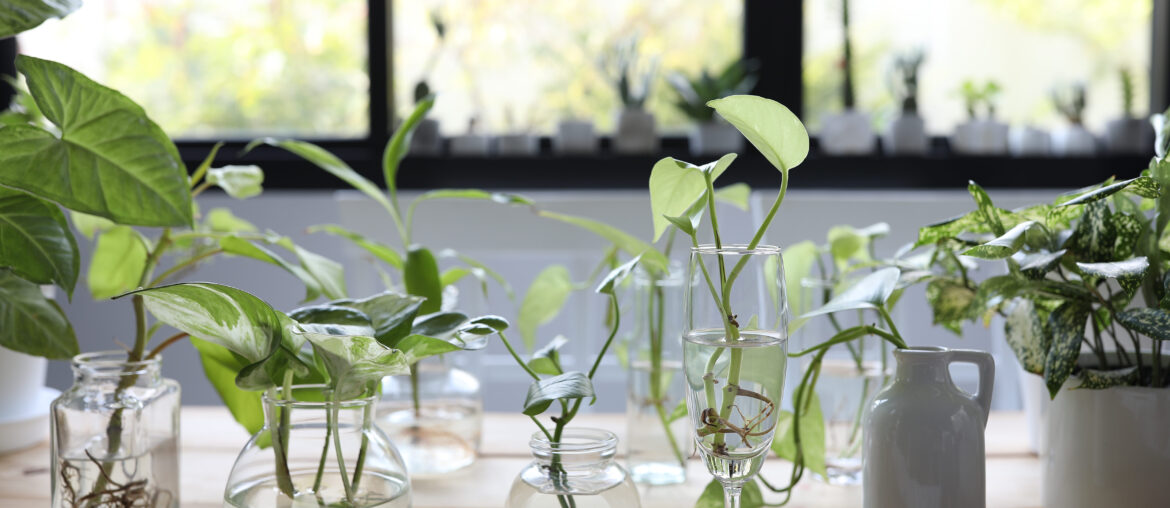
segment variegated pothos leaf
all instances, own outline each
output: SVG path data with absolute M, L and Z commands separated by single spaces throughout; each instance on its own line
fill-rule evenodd
M 1020 298 L 1013 300 L 1014 306 L 1007 317 L 1004 330 L 1007 343 L 1014 353 L 1022 366 L 1028 372 L 1043 376 L 1046 359 L 1046 332 L 1044 322 L 1039 315 L 1033 302 L 1028 299 Z
M 1081 342 L 1083 338 L 1090 307 L 1082 302 L 1066 301 L 1057 308 L 1049 317 L 1049 325 L 1052 335 L 1052 342 L 1047 351 L 1044 368 L 1044 377 L 1050 396 L 1054 398 L 1072 372 L 1079 356 Z

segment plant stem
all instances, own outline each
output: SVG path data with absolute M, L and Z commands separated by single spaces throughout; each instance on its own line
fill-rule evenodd
M 604 344 L 588 374 L 588 378 L 592 380 L 615 336 L 620 326 L 620 313 L 619 304 L 615 293 L 610 293 L 610 297 L 615 320 L 609 335 Z
M 409 366 L 409 374 L 411 390 L 412 403 L 416 424 L 416 426 L 421 418 L 421 401 L 419 391 L 419 372 L 418 361 Z
M 367 404 L 363 407 L 362 420 L 362 424 L 360 430 L 362 437 L 358 455 L 353 476 L 352 485 L 352 491 L 359 492 L 359 486 L 362 475 L 368 447 L 368 437 L 365 431 L 371 424 L 371 406 Z
M 762 240 L 771 222 L 774 218 L 786 194 L 788 183 L 788 172 L 787 168 L 781 168 L 781 182 L 780 189 L 774 202 L 768 213 L 748 245 L 748 250 L 755 249 Z M 749 257 L 745 256 L 738 261 L 726 283 L 729 287 L 734 282 L 746 264 Z
M 664 292 L 658 284 L 658 278 L 650 277 L 652 287 L 649 293 L 649 328 L 651 369 L 650 376 L 650 392 L 653 405 L 663 426 L 664 432 L 673 453 L 680 466 L 685 467 L 685 460 L 671 428 L 664 405 L 665 394 L 662 389 L 662 364 L 664 320 Z
M 293 499 L 296 495 L 292 483 L 287 457 L 291 407 L 281 407 L 279 421 L 276 429 L 271 429 L 270 433 L 273 437 L 273 447 L 276 464 L 277 485 L 280 491 L 289 499 Z M 284 375 L 282 386 L 281 399 L 291 402 L 293 398 L 291 387 L 293 372 L 289 369 Z
M 521 366 L 526 373 L 535 380 L 539 381 L 540 377 L 521 359 L 505 336 L 502 331 L 497 333 L 503 343 L 516 362 Z
M 333 398 L 334 403 L 332 408 L 328 410 L 333 411 L 333 420 L 338 427 L 338 431 L 333 433 L 334 444 L 341 482 L 345 493 L 346 499 L 351 506 L 354 503 L 353 490 L 348 478 L 347 468 L 344 461 L 340 437 L 340 401 L 335 394 Z
M 317 495 L 319 502 L 321 499 L 320 492 L 330 443 L 331 435 L 333 431 L 334 424 L 332 420 L 332 412 L 327 410 L 326 412 L 326 432 L 324 440 L 320 459 L 319 460 L 318 467 L 313 486 L 313 491 Z
M 152 359 L 161 354 L 162 350 L 171 345 L 188 336 L 187 332 L 181 332 L 170 337 L 157 345 L 147 354 L 146 359 Z

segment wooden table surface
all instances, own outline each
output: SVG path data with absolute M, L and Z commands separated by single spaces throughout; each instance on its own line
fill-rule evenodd
M 417 480 L 413 482 L 413 505 L 417 508 L 502 508 L 511 484 L 517 474 L 530 460 L 527 442 L 533 430 L 531 422 L 520 414 L 489 413 L 486 417 L 481 458 L 473 466 L 440 480 Z M 232 420 L 226 409 L 219 407 L 184 407 L 182 411 L 181 483 L 183 507 L 206 508 L 222 506 L 222 491 L 235 457 L 248 438 L 244 430 Z M 1040 506 L 1040 464 L 1036 456 L 1028 451 L 1024 418 L 1021 413 L 996 412 L 991 415 L 987 430 L 987 506 L 997 508 L 1036 508 Z M 0 504 L 6 508 L 47 507 L 50 492 L 49 447 L 46 442 L 32 448 L 0 456 Z M 699 461 L 691 459 L 688 466 L 688 483 L 667 487 L 640 487 L 643 507 L 691 507 L 710 478 Z M 807 478 L 798 487 L 789 506 L 796 508 L 861 507 L 861 487 L 832 486 Z M 582 414 L 574 426 L 603 428 L 624 436 L 624 414 Z M 765 463 L 762 473 L 771 478 L 786 479 L 790 466 L 784 461 L 772 458 Z

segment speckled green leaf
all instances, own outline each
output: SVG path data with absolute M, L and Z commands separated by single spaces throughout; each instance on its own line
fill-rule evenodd
M 1024 245 L 1029 229 L 1039 228 L 1039 223 L 1032 221 L 1027 221 L 1017 225 L 998 237 L 986 243 L 971 248 L 962 253 L 965 255 L 985 259 L 1001 259 L 1016 253 Z
M 1112 214 L 1108 206 L 1105 202 L 1098 201 L 1087 205 L 1070 241 L 1071 250 L 1076 254 L 1078 259 L 1088 262 L 1111 261 L 1113 257 L 1113 252 L 1116 236 L 1109 223 Z
M 972 197 L 975 201 L 980 215 L 983 221 L 992 232 L 997 235 L 1003 235 L 1006 231 L 999 214 L 999 210 L 995 208 L 991 199 L 984 189 L 973 181 L 969 181 L 968 186 L 968 190 Z
M 986 311 L 995 309 L 1021 292 L 1027 287 L 1028 281 L 1013 275 L 1003 275 L 989 278 L 978 285 L 976 295 L 969 308 L 967 317 L 973 319 L 981 315 Z
M 1142 220 L 1129 213 L 1115 213 L 1110 216 L 1108 223 L 1109 227 L 1113 232 L 1115 237 L 1114 241 L 1113 256 L 1114 260 L 1126 259 L 1134 255 L 1144 228 Z
M 1013 258 L 1018 262 L 1021 273 L 1029 279 L 1036 280 L 1043 279 L 1046 275 L 1057 267 L 1061 259 L 1068 250 L 1063 249 L 1053 252 L 1044 252 L 1020 255 Z
M 1079 283 L 1050 280 L 1037 280 L 1025 287 L 1022 291 L 1032 294 L 1054 296 L 1084 302 L 1089 302 L 1095 299 L 1094 294 Z
M 1089 306 L 1076 302 L 1065 302 L 1053 312 L 1049 318 L 1049 327 L 1052 333 L 1052 342 L 1047 352 L 1044 367 L 1044 378 L 1051 397 L 1055 398 L 1066 380 L 1072 372 L 1079 355 L 1080 346 L 1083 338 L 1089 311 Z
M 960 334 L 959 325 L 968 315 L 968 311 L 976 297 L 976 292 L 966 286 L 960 281 L 942 278 L 935 278 L 926 287 L 926 297 L 933 312 L 933 323 L 943 326 L 957 334 Z
M 1170 340 L 1170 311 L 1157 308 L 1136 308 L 1119 313 L 1116 318 L 1125 327 L 1138 332 L 1150 338 L 1158 340 Z
M 1148 259 L 1144 256 L 1132 258 L 1124 261 L 1098 263 L 1076 263 L 1077 267 L 1088 276 L 1116 279 L 1123 290 L 1123 300 L 1114 303 L 1123 308 L 1129 301 L 1140 287 L 1144 279 L 1149 267 Z
M 984 216 L 979 209 L 966 214 L 922 227 L 919 231 L 918 238 L 915 247 L 919 246 L 936 243 L 940 240 L 957 237 L 962 233 L 994 233 L 988 223 L 984 220 Z M 1009 211 L 1002 209 L 996 209 L 997 216 L 1001 218 L 1013 215 Z
M 1080 372 L 1081 384 L 1076 387 L 1078 389 L 1104 389 L 1117 386 L 1131 386 L 1137 384 L 1139 377 L 1139 372 L 1136 366 L 1133 366 L 1115 370 L 1104 371 L 1093 369 L 1084 369 Z
M 1070 206 L 1080 204 L 1086 204 L 1098 201 L 1126 189 L 1131 192 L 1140 196 L 1150 198 L 1157 198 L 1160 194 L 1160 187 L 1153 178 L 1146 176 L 1140 177 L 1115 183 L 1087 192 L 1061 204 L 1060 206 Z
M 1025 370 L 1034 374 L 1043 375 L 1046 358 L 1044 322 L 1039 315 L 1032 301 L 1027 299 L 1015 299 L 1013 307 L 1007 317 L 1005 324 L 1005 336 L 1008 344 Z

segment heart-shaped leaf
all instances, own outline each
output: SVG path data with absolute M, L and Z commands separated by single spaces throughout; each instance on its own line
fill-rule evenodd
M 509 323 L 505 318 L 494 315 L 487 315 L 483 316 L 477 317 L 468 321 L 469 324 L 480 324 L 488 326 L 497 332 L 505 330 L 509 327 Z
M 720 159 L 701 168 L 687 162 L 668 157 L 659 160 L 652 169 L 649 182 L 652 218 L 654 227 L 653 240 L 657 241 L 670 224 L 666 217 L 674 217 L 686 214 L 706 191 L 706 183 L 703 173 L 704 169 L 712 173 L 712 181 L 726 169 L 735 158 L 736 154 L 728 154 Z
M 36 27 L 45 21 L 52 18 L 63 18 L 81 6 L 81 0 L 7 0 L 0 12 L 0 39 L 7 38 Z
M 21 192 L 0 187 L 0 267 L 8 267 L 23 278 L 38 284 L 56 284 L 61 287 L 71 296 L 77 281 L 80 261 L 76 243 L 62 212 L 56 205 Z
M 534 352 L 527 364 L 532 371 L 541 374 L 554 376 L 564 373 L 560 366 L 559 351 L 569 341 L 566 337 L 559 335 L 543 347 Z
M 10 126 L 0 130 L 0 184 L 23 190 L 58 203 L 73 210 L 105 217 L 124 225 L 165 226 L 192 226 L 192 201 L 185 167 L 174 144 L 138 105 L 117 91 L 102 86 L 63 64 L 20 55 L 16 66 L 26 76 L 30 91 L 48 120 L 58 127 L 61 136 L 31 125 Z
M 322 361 L 332 381 L 335 399 L 342 400 L 356 398 L 370 393 L 376 385 L 384 376 L 405 374 L 410 371 L 406 355 L 401 351 L 389 348 L 381 344 L 373 337 L 361 336 L 341 336 L 307 333 L 303 336 L 312 346 L 315 353 Z
M 0 324 L 0 346 L 11 350 L 52 359 L 68 359 L 79 354 L 79 346 L 73 328 L 61 308 L 53 301 L 45 297 L 37 285 L 24 279 L 7 269 L 0 269 Z
M 539 273 L 530 286 L 522 301 L 518 315 L 518 328 L 529 351 L 533 348 L 535 341 L 535 333 L 538 327 L 550 321 L 558 315 L 573 290 L 573 283 L 566 267 L 558 265 L 554 265 L 546 268 Z
M 330 335 L 374 335 L 375 331 L 369 316 L 358 310 L 349 307 L 328 304 L 298 308 L 288 313 L 289 317 L 298 322 L 302 330 L 314 333 Z
M 390 292 L 383 293 L 359 300 L 348 300 L 336 301 L 329 303 L 333 305 L 349 307 L 357 310 L 368 316 L 375 330 L 374 336 L 385 346 L 393 348 L 399 340 L 411 333 L 414 321 L 424 300 L 420 297 Z
M 606 294 L 613 295 L 616 287 L 624 280 L 628 277 L 640 260 L 642 256 L 636 256 L 627 262 L 610 271 L 597 287 L 596 292 Z
M 807 156 L 809 148 L 809 139 L 807 131 L 797 116 L 786 107 L 775 101 L 757 96 L 745 95 L 734 95 L 707 102 L 707 106 L 714 108 L 716 112 L 739 130 L 764 156 L 778 170 L 787 171 L 799 165 Z
M 230 196 L 237 199 L 245 199 L 262 194 L 262 186 L 264 179 L 264 172 L 256 165 L 231 165 L 222 167 L 210 169 L 206 176 L 207 182 L 221 188 Z
M 412 334 L 399 341 L 397 349 L 403 352 L 406 357 L 407 364 L 413 364 L 424 358 L 456 351 L 463 349 L 460 345 L 441 339 L 424 335 Z
M 545 412 L 553 401 L 560 399 L 566 401 L 595 396 L 591 381 L 584 373 L 573 371 L 537 381 L 530 384 L 524 405 L 524 415 L 535 416 Z
M 896 287 L 901 271 L 895 267 L 888 267 L 871 273 L 846 290 L 840 293 L 822 307 L 806 314 L 801 317 L 809 317 L 847 310 L 866 309 L 875 308 L 879 305 L 884 304 Z

